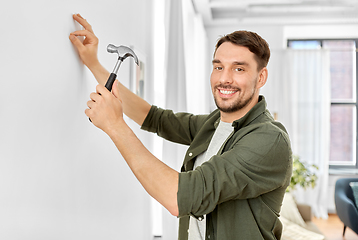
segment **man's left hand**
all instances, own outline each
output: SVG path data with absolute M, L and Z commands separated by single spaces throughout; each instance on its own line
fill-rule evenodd
M 101 129 L 108 134 L 112 130 L 117 129 L 120 125 L 124 123 L 123 116 L 122 102 L 120 98 L 117 83 L 118 80 L 116 80 L 113 85 L 112 93 L 108 91 L 108 89 L 101 85 L 97 85 L 96 92 L 90 94 L 91 100 L 87 102 L 88 109 L 85 110 L 85 114 L 90 118 L 93 124 L 97 127 Z

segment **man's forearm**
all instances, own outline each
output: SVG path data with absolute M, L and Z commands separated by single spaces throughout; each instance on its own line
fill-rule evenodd
M 111 138 L 124 158 L 136 177 L 148 193 L 166 208 L 173 216 L 178 216 L 177 193 L 178 189 L 179 173 L 163 163 L 149 152 L 125 123 L 121 123 L 117 129 L 113 129 L 107 133 Z
M 110 74 L 99 62 L 98 63 L 93 65 L 93 66 L 88 67 L 89 69 L 92 73 L 96 79 L 98 83 L 104 86 L 105 86 L 106 83 Z

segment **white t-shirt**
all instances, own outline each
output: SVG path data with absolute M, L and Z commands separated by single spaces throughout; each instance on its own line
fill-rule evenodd
M 194 169 L 210 159 L 213 156 L 217 154 L 223 144 L 233 131 L 232 123 L 229 123 L 220 121 L 220 122 L 215 132 L 207 150 L 198 156 L 194 164 Z M 190 216 L 189 227 L 189 231 L 188 240 L 205 240 L 206 222 L 206 215 L 202 221 L 200 221 Z

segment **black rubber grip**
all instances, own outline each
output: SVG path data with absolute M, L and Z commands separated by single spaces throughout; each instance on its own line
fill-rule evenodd
M 110 92 L 112 89 L 112 87 L 115 80 L 117 76 L 115 73 L 111 73 L 105 85 L 105 86 Z

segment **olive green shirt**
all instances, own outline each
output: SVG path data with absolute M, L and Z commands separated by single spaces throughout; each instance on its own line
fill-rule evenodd
M 193 170 L 194 161 L 198 155 L 206 150 L 220 120 L 220 113 L 217 109 L 209 115 L 196 115 L 185 113 L 175 113 L 152 106 L 141 128 L 153 132 L 164 138 L 173 142 L 189 145 L 179 176 L 179 181 L 177 197 L 180 221 L 179 228 L 179 240 L 186 240 L 188 236 L 189 216 L 193 216 L 200 220 L 206 213 L 206 240 L 222 240 L 241 239 L 245 240 L 268 239 L 281 239 L 282 225 L 278 218 L 283 198 L 286 188 L 289 184 L 292 172 L 292 154 L 288 135 L 283 125 L 275 121 L 266 108 L 266 103 L 264 97 L 260 96 L 259 101 L 245 116 L 233 122 L 234 130 L 217 154 L 197 168 Z

